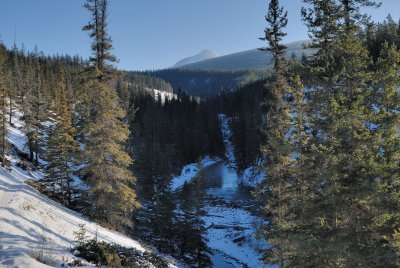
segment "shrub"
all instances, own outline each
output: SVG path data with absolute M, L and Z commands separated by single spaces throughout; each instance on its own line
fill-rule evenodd
M 121 267 L 143 268 L 147 267 L 168 268 L 168 262 L 162 258 L 153 253 L 147 252 L 142 252 L 133 248 L 128 248 L 117 245 L 91 239 L 82 243 L 79 243 L 72 251 L 76 256 L 84 259 L 99 266 L 106 266 L 118 268 Z

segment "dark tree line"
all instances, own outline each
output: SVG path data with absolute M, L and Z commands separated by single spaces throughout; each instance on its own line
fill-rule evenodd
M 229 91 L 225 91 L 216 96 L 212 97 L 208 102 L 210 107 L 212 107 L 218 111 L 218 113 L 224 113 L 231 118 L 231 128 L 233 132 L 232 141 L 234 145 L 234 151 L 239 171 L 251 166 L 261 161 L 260 146 L 265 141 L 265 137 L 262 132 L 260 126 L 262 122 L 262 118 L 266 111 L 266 107 L 262 105 L 264 100 L 268 98 L 268 91 L 266 91 L 264 87 L 266 80 L 259 80 L 244 86 L 233 92 Z
M 196 70 L 174 69 L 164 69 L 166 70 L 148 71 L 142 73 L 148 76 L 160 78 L 168 82 L 173 88 L 176 93 L 183 90 L 187 95 L 196 96 L 206 99 L 225 90 L 234 90 L 246 83 L 260 79 L 264 74 L 263 72 L 255 71 L 220 71 Z
M 135 173 L 138 179 L 138 193 L 141 199 L 142 207 L 138 213 L 136 229 L 137 234 L 158 247 L 162 251 L 174 255 L 179 258 L 183 258 L 191 265 L 206 258 L 202 249 L 189 244 L 196 236 L 200 239 L 199 244 L 204 231 L 201 227 L 200 214 L 194 220 L 193 211 L 177 213 L 180 202 L 184 202 L 182 209 L 192 210 L 191 206 L 196 205 L 196 211 L 201 210 L 200 201 L 190 201 L 191 195 L 195 195 L 199 199 L 203 194 L 196 192 L 200 189 L 193 189 L 181 200 L 171 191 L 171 174 L 179 174 L 185 164 L 195 162 L 207 155 L 220 156 L 224 154 L 224 145 L 222 139 L 219 122 L 216 111 L 210 108 L 204 101 L 189 96 L 183 93 L 178 95 L 174 98 L 163 101 L 147 91 L 133 89 L 130 99 L 130 106 L 134 107 L 129 125 L 133 131 L 131 151 L 136 160 L 134 167 Z M 194 228 L 182 233 L 182 227 Z

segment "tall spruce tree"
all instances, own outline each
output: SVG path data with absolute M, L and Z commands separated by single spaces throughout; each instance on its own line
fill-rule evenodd
M 43 92 L 43 78 L 37 53 L 30 56 L 29 61 L 26 66 L 26 74 L 23 91 L 20 96 L 20 105 L 22 105 L 24 126 L 27 139 L 27 144 L 29 151 L 29 156 L 30 160 L 38 164 L 39 155 L 41 152 L 41 145 L 43 145 L 43 140 L 45 128 L 43 124 L 47 117 L 47 107 Z
M 292 236 L 297 239 L 292 257 L 289 262 L 290 266 L 345 267 L 356 267 L 369 266 L 371 253 L 376 237 L 372 231 L 374 213 L 372 197 L 376 192 L 376 176 L 378 171 L 376 163 L 379 147 L 374 131 L 370 124 L 373 120 L 371 86 L 372 74 L 369 69 L 372 62 L 361 40 L 354 36 L 357 24 L 345 26 L 345 30 L 335 29 L 337 36 L 327 51 L 332 60 L 327 63 L 321 62 L 319 66 L 311 66 L 311 70 L 318 68 L 317 72 L 310 72 L 311 80 L 307 103 L 309 107 L 305 124 L 310 134 L 306 144 L 299 145 L 304 161 L 295 164 L 301 174 L 309 173 L 304 182 L 307 193 L 299 209 L 299 224 Z M 357 12 L 363 4 L 350 0 L 353 12 Z M 312 33 L 318 25 L 314 23 L 308 23 Z M 313 2 L 314 11 L 321 12 L 320 6 Z M 345 18 L 344 13 L 339 13 L 338 24 L 341 18 Z M 316 39 L 324 41 L 321 36 L 313 35 Z M 356 14 L 350 13 L 350 17 L 357 18 Z M 317 51 L 322 51 L 326 48 L 320 46 Z
M 11 62 L 12 68 L 13 87 L 13 91 L 9 94 L 9 123 L 11 126 L 12 122 L 12 118 L 14 111 L 13 109 L 16 101 L 16 97 L 17 95 L 21 90 L 23 79 L 22 73 L 19 64 L 19 52 L 17 47 L 15 43 L 14 44 L 12 52 L 12 64 Z
M 42 184 L 51 192 L 53 198 L 59 200 L 65 205 L 71 207 L 73 203 L 74 196 L 77 191 L 72 184 L 73 180 L 73 171 L 77 164 L 77 157 L 79 150 L 79 145 L 76 140 L 76 131 L 72 123 L 72 114 L 68 105 L 68 97 L 64 77 L 64 72 L 61 70 L 60 79 L 55 90 L 56 92 L 56 96 L 53 108 L 54 114 L 54 124 L 49 131 L 47 141 L 46 159 L 48 163 L 46 170 L 47 175 L 41 180 Z
M 399 231 L 400 204 L 398 184 L 400 180 L 399 176 L 400 144 L 400 139 L 398 133 L 398 125 L 400 121 L 399 107 L 400 95 L 398 88 L 400 81 L 400 76 L 398 72 L 400 65 L 400 53 L 395 45 L 391 45 L 387 42 L 384 44 L 376 64 L 375 83 L 373 94 L 374 98 L 374 128 L 376 128 L 376 134 L 375 139 L 379 141 L 379 146 L 380 150 L 377 156 L 377 172 L 376 176 L 377 190 L 374 200 L 374 204 L 376 208 L 374 223 L 372 230 L 375 235 L 373 250 L 368 253 L 369 261 L 376 266 L 387 267 L 397 267 L 400 263 Z
M 123 121 L 126 113 L 120 106 L 117 94 L 111 86 L 112 79 L 115 78 L 115 72 L 110 64 L 117 59 L 111 53 L 112 45 L 107 30 L 107 14 L 109 1 L 105 0 L 87 0 L 84 6 L 91 13 L 92 19 L 82 30 L 88 31 L 93 41 L 92 46 L 93 55 L 90 59 L 91 64 L 88 70 L 84 85 L 87 94 L 88 108 L 88 118 L 83 129 L 84 144 L 83 156 L 85 160 L 85 165 L 83 172 L 91 188 L 90 197 L 93 201 L 93 208 L 92 215 L 99 220 L 117 227 L 130 224 L 132 211 L 140 204 L 136 201 L 135 186 L 135 179 L 128 167 L 132 164 L 132 159 L 125 151 L 125 144 L 130 133 Z
M 287 230 L 290 224 L 290 213 L 288 207 L 291 199 L 290 194 L 292 185 L 291 180 L 291 176 L 289 172 L 292 161 L 291 153 L 293 148 L 287 136 L 291 127 L 290 106 L 287 97 L 291 90 L 286 78 L 287 70 L 287 63 L 285 59 L 286 46 L 282 44 L 282 39 L 286 34 L 283 30 L 287 25 L 287 14 L 279 4 L 279 0 L 270 0 L 268 11 L 266 18 L 268 25 L 264 32 L 266 36 L 260 39 L 268 42 L 269 47 L 260 50 L 272 52 L 274 63 L 274 68 L 270 83 L 266 83 L 266 87 L 269 91 L 269 97 L 266 104 L 268 110 L 263 128 L 267 142 L 261 149 L 262 153 L 265 154 L 265 161 L 266 177 L 257 190 L 257 194 L 265 204 L 264 209 L 268 215 L 267 219 L 268 225 L 264 226 L 261 231 L 265 238 L 272 247 L 265 253 L 264 260 L 267 263 L 277 264 L 281 267 L 285 267 L 285 260 L 287 259 L 289 243 L 288 243 Z
M 180 222 L 179 223 L 180 235 L 178 239 L 178 243 L 181 255 L 191 267 L 211 267 L 212 262 L 209 256 L 211 254 L 211 250 L 207 244 L 207 240 L 204 235 L 206 231 L 204 221 L 201 217 L 206 213 L 203 208 L 203 202 L 202 198 L 204 194 L 203 190 L 201 187 L 204 175 L 201 171 L 195 179 L 194 184 L 187 184 L 185 183 L 181 192 L 180 212 L 179 218 Z M 199 171 L 203 168 L 200 162 L 198 165 Z
M 308 48 L 315 49 L 316 51 L 312 58 L 312 66 L 319 66 L 323 68 L 328 69 L 332 62 L 331 47 L 334 40 L 337 36 L 339 27 L 338 21 L 340 17 L 340 10 L 335 0 L 302 0 L 308 7 L 302 7 L 301 11 L 303 20 L 308 28 L 309 34 L 311 41 L 307 46 Z
M 369 17 L 365 14 L 361 12 L 361 8 L 366 7 L 376 7 L 376 8 L 380 7 L 381 3 L 373 0 L 340 0 L 341 5 L 341 16 L 343 23 L 344 30 L 347 32 L 350 32 L 355 30 L 362 25 L 365 25 L 368 21 Z
M 8 145 L 7 138 L 7 110 L 8 112 L 7 105 L 7 88 L 8 84 L 6 62 L 7 58 L 6 49 L 1 43 L 0 46 L 0 160 L 3 167 L 7 165 L 7 162 L 5 156 Z

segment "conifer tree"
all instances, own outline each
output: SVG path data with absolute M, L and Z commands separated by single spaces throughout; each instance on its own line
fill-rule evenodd
M 92 20 L 82 29 L 89 32 L 93 41 L 92 46 L 93 55 L 90 59 L 91 63 L 83 86 L 86 91 L 88 104 L 88 117 L 83 128 L 84 144 L 83 156 L 85 160 L 84 175 L 91 188 L 90 196 L 93 201 L 93 208 L 92 215 L 98 219 L 116 227 L 120 227 L 130 223 L 130 214 L 138 205 L 135 192 L 135 179 L 128 167 L 132 164 L 132 159 L 125 151 L 125 144 L 130 132 L 122 121 L 126 114 L 120 106 L 118 97 L 110 82 L 115 74 L 110 63 L 116 60 L 110 51 L 112 47 L 110 38 L 107 31 L 107 22 L 108 0 L 87 0 L 85 6 L 91 14 Z
M 398 112 L 399 108 L 400 94 L 397 87 L 400 83 L 400 76 L 398 72 L 400 63 L 400 52 L 394 44 L 390 45 L 387 41 L 383 46 L 379 57 L 376 64 L 375 83 L 373 94 L 374 98 L 374 127 L 376 127 L 376 132 L 375 139 L 379 141 L 380 149 L 377 159 L 377 172 L 376 176 L 377 180 L 377 192 L 374 198 L 374 204 L 377 212 L 375 216 L 374 224 L 372 230 L 376 236 L 374 242 L 373 250 L 368 253 L 369 261 L 377 266 L 393 267 L 399 265 L 400 261 L 399 234 L 398 232 L 399 228 L 400 206 L 399 191 L 397 186 L 400 180 L 399 176 L 400 144 L 400 139 L 398 135 L 398 126 L 400 119 Z
M 181 192 L 181 198 L 180 206 L 181 212 L 179 230 L 180 228 L 179 246 L 181 255 L 188 263 L 192 267 L 211 267 L 212 263 L 209 256 L 211 253 L 210 249 L 207 244 L 207 239 L 203 236 L 206 230 L 204 226 L 205 222 L 200 218 L 204 214 L 202 198 L 203 194 L 201 187 L 204 174 L 200 172 L 196 178 L 194 183 L 190 184 L 185 184 Z M 199 170 L 202 170 L 201 162 L 198 166 Z M 187 258 L 188 254 L 192 258 Z
M 13 112 L 14 102 L 16 102 L 16 97 L 19 92 L 20 92 L 22 87 L 23 81 L 22 73 L 19 64 L 19 52 L 17 47 L 15 43 L 14 44 L 12 54 L 13 55 L 12 60 L 12 71 L 13 85 L 13 89 L 14 91 L 9 94 L 9 122 L 10 126 L 12 124 L 12 120 Z
M 54 111 L 54 126 L 52 126 L 48 134 L 47 142 L 46 159 L 49 163 L 46 167 L 46 177 L 42 180 L 42 184 L 44 184 L 52 194 L 53 198 L 59 200 L 65 205 L 71 207 L 73 202 L 74 194 L 76 191 L 72 185 L 73 179 L 72 177 L 74 168 L 77 164 L 76 158 L 79 151 L 79 145 L 76 140 L 76 131 L 72 123 L 72 115 L 67 102 L 68 99 L 66 87 L 64 80 L 64 72 L 61 70 L 60 80 L 57 86 L 56 91 L 57 98 L 56 98 L 53 109 Z
M 285 261 L 288 256 L 288 239 L 287 235 L 290 222 L 289 218 L 290 214 L 288 207 L 291 199 L 290 194 L 291 184 L 290 166 L 292 163 L 291 151 L 293 148 L 287 136 L 291 127 L 290 106 L 286 96 L 292 92 L 285 76 L 287 73 L 287 63 L 285 59 L 286 46 L 282 44 L 282 38 L 286 35 L 283 31 L 287 24 L 287 14 L 279 4 L 279 0 L 271 0 L 266 18 L 268 26 L 265 30 L 265 37 L 260 38 L 268 42 L 269 47 L 260 50 L 272 51 L 274 63 L 274 69 L 270 83 L 266 85 L 269 91 L 269 98 L 267 101 L 267 107 L 268 111 L 263 128 L 264 133 L 267 138 L 267 143 L 260 149 L 266 158 L 265 163 L 265 167 L 267 176 L 258 188 L 257 193 L 265 204 L 264 209 L 268 214 L 268 225 L 264 226 L 261 231 L 265 238 L 271 246 L 264 256 L 266 263 L 278 264 L 281 267 L 285 267 Z
M 43 124 L 47 117 L 47 106 L 43 91 L 43 78 L 39 62 L 37 57 L 38 55 L 36 51 L 29 59 L 29 61 L 26 66 L 26 75 L 24 85 L 21 92 L 20 99 L 20 106 L 22 107 L 25 132 L 27 137 L 27 144 L 29 151 L 29 156 L 30 160 L 38 164 L 39 155 L 41 152 L 41 147 L 44 141 L 43 140 L 45 129 L 44 124 Z
M 7 165 L 7 162 L 5 157 L 7 148 L 8 146 L 6 137 L 7 135 L 7 70 L 5 65 L 7 59 L 6 50 L 4 46 L 0 43 L 0 160 L 3 167 Z
M 285 62 L 284 57 L 286 52 L 287 46 L 282 43 L 282 39 L 288 34 L 282 31 L 287 25 L 288 21 L 287 18 L 287 14 L 284 10 L 279 4 L 279 0 L 271 0 L 268 8 L 268 12 L 264 19 L 268 22 L 268 27 L 264 31 L 264 37 L 261 37 L 260 40 L 267 41 L 269 45 L 268 47 L 260 48 L 261 51 L 269 51 L 272 53 L 274 62 L 274 69 L 277 74 L 284 70 L 285 66 Z
M 312 58 L 313 66 L 319 66 L 328 69 L 332 61 L 331 49 L 332 43 L 337 36 L 339 31 L 339 25 L 338 21 L 340 16 L 340 10 L 335 0 L 303 0 L 304 3 L 309 5 L 306 7 L 302 7 L 301 11 L 303 20 L 308 28 L 309 32 L 309 36 L 311 39 L 311 43 L 306 46 L 309 48 L 316 49 L 316 51 Z
M 375 181 L 377 172 L 376 157 L 380 152 L 374 132 L 369 123 L 373 121 L 371 86 L 372 73 L 368 70 L 372 62 L 360 39 L 354 36 L 355 27 L 351 26 L 335 33 L 336 37 L 327 51 L 333 60 L 311 69 L 320 68 L 319 72 L 311 72 L 311 80 L 306 125 L 311 136 L 298 148 L 303 150 L 301 165 L 296 164 L 300 175 L 308 171 L 308 178 L 304 176 L 307 193 L 301 204 L 299 224 L 293 234 L 297 241 L 290 263 L 294 266 L 341 267 L 357 267 L 368 266 L 369 262 L 370 250 L 375 242 L 375 237 L 372 231 L 374 212 L 371 196 L 376 193 Z M 355 2 L 351 2 L 354 11 L 359 9 Z M 321 74 L 325 74 L 326 79 L 321 79 Z M 314 23 L 308 27 L 317 27 Z M 320 46 L 319 51 L 325 49 Z M 355 13 L 349 15 L 355 17 Z M 313 36 L 318 39 L 322 37 Z
M 366 7 L 373 7 L 377 8 L 380 7 L 381 3 L 374 0 L 340 0 L 341 5 L 341 18 L 343 19 L 344 23 L 343 22 L 344 31 L 348 33 L 357 29 L 361 24 L 365 25 L 368 21 L 369 17 L 361 12 L 361 8 Z

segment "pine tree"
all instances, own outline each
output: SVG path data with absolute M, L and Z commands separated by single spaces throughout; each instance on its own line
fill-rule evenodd
M 309 48 L 316 49 L 316 51 L 312 58 L 313 66 L 319 66 L 328 69 L 332 62 L 331 47 L 334 40 L 338 36 L 339 26 L 338 21 L 340 17 L 340 10 L 335 0 L 303 0 L 304 4 L 308 4 L 308 7 L 303 7 L 301 11 L 303 20 L 308 28 L 309 32 L 309 36 L 311 39 L 311 43 L 306 46 Z
M 376 163 L 380 148 L 374 131 L 370 124 L 374 119 L 372 111 L 373 104 L 371 90 L 372 73 L 369 68 L 372 62 L 366 49 L 358 38 L 354 36 L 355 27 L 347 25 L 344 32 L 339 30 L 327 51 L 333 60 L 319 66 L 312 66 L 311 70 L 319 67 L 320 72 L 311 72 L 310 92 L 307 103 L 309 107 L 305 124 L 311 135 L 305 138 L 306 143 L 300 144 L 299 149 L 302 161 L 296 164 L 299 176 L 308 172 L 308 177 L 303 176 L 306 194 L 299 208 L 299 224 L 293 235 L 296 239 L 294 254 L 290 261 L 291 266 L 358 267 L 370 265 L 376 238 L 373 228 L 373 219 L 375 214 L 373 197 L 376 192 L 376 177 L 379 172 Z M 354 13 L 362 6 L 357 6 L 356 1 L 351 3 Z M 317 27 L 314 23 L 308 27 Z M 350 13 L 353 18 L 358 16 Z M 321 80 L 321 71 L 324 75 Z
M 9 96 L 9 119 L 8 121 L 9 125 L 12 125 L 12 119 L 14 112 L 15 98 L 18 91 L 21 86 L 22 81 L 22 76 L 21 72 L 19 68 L 19 61 L 18 59 L 19 55 L 19 51 L 14 41 L 14 44 L 12 52 L 12 58 L 10 58 L 10 67 L 11 75 L 13 82 L 12 89 L 10 89 Z
M 287 18 L 287 12 L 284 12 L 284 8 L 279 6 L 279 0 L 271 0 L 269 5 L 268 12 L 264 19 L 268 22 L 268 27 L 264 31 L 265 36 L 260 38 L 260 40 L 268 42 L 269 46 L 264 48 L 260 48 L 261 51 L 269 51 L 272 53 L 274 61 L 274 70 L 278 73 L 284 70 L 285 61 L 284 58 L 287 47 L 286 45 L 282 44 L 282 40 L 287 34 L 281 30 L 287 26 L 288 21 Z
M 266 85 L 269 91 L 269 97 L 267 101 L 267 105 L 268 111 L 263 128 L 264 133 L 267 138 L 267 142 L 261 149 L 266 159 L 264 163 L 267 175 L 257 190 L 257 194 L 265 204 L 264 209 L 268 214 L 268 225 L 264 226 L 261 231 L 263 236 L 272 247 L 265 253 L 264 260 L 266 263 L 277 264 L 281 267 L 285 267 L 285 261 L 288 256 L 288 238 L 287 233 L 290 226 L 290 213 L 288 207 L 291 200 L 290 194 L 292 186 L 290 168 L 292 161 L 291 153 L 293 148 L 287 136 L 291 127 L 290 107 L 287 96 L 292 92 L 285 76 L 287 73 L 287 63 L 284 57 L 285 56 L 286 46 L 282 44 L 282 38 L 286 35 L 283 31 L 287 24 L 287 14 L 279 4 L 279 0 L 271 0 L 266 18 L 268 26 L 265 30 L 265 37 L 260 39 L 268 41 L 269 47 L 261 50 L 272 51 L 274 62 L 274 69 L 270 83 Z
M 112 42 L 111 38 L 108 33 L 107 28 L 107 15 L 109 3 L 108 0 L 86 0 L 84 7 L 90 12 L 93 20 L 83 27 L 83 31 L 89 31 L 89 34 L 93 41 L 91 48 L 93 52 L 93 56 L 89 59 L 95 69 L 95 75 L 97 79 L 101 82 L 111 78 L 115 75 L 115 71 L 110 63 L 116 62 L 117 60 L 115 56 L 111 54 L 112 46 Z
M 98 219 L 116 227 L 120 227 L 130 223 L 130 214 L 138 205 L 135 192 L 135 179 L 128 167 L 132 164 L 132 159 L 125 151 L 125 143 L 129 136 L 129 131 L 122 121 L 126 114 L 120 106 L 118 97 L 110 82 L 115 74 L 110 64 L 117 59 L 109 52 L 112 48 L 111 40 L 107 32 L 107 20 L 108 0 L 87 0 L 85 6 L 92 15 L 92 21 L 82 29 L 90 32 L 90 36 L 93 40 L 92 47 L 93 55 L 90 59 L 91 63 L 84 86 L 88 97 L 88 118 L 83 129 L 84 145 L 83 156 L 86 162 L 82 172 L 91 188 L 90 196 L 93 201 L 93 208 L 92 215 Z
M 7 136 L 7 90 L 8 85 L 7 76 L 7 70 L 5 65 L 7 59 L 6 48 L 0 43 L 0 160 L 3 167 L 7 165 L 6 157 L 6 152 L 8 147 Z
M 193 183 L 184 185 L 181 194 L 180 200 L 181 200 L 180 204 L 181 214 L 179 215 L 180 221 L 179 230 L 180 228 L 179 246 L 181 255 L 188 263 L 192 267 L 211 267 L 212 263 L 209 256 L 211 252 L 207 244 L 207 239 L 203 236 L 206 231 L 204 226 L 205 222 L 200 218 L 205 212 L 202 207 L 203 205 L 202 199 L 203 193 L 201 188 L 202 180 L 204 175 L 200 172 Z M 200 171 L 202 168 L 201 163 L 198 167 Z M 191 258 L 187 258 L 187 256 L 191 256 Z
M 39 162 L 38 159 L 41 152 L 41 147 L 45 141 L 43 139 L 45 130 L 44 123 L 47 117 L 47 106 L 43 91 L 43 80 L 42 71 L 37 57 L 38 55 L 36 51 L 29 59 L 29 62 L 26 67 L 27 69 L 25 86 L 22 90 L 20 97 L 20 105 L 23 111 L 23 118 L 25 131 L 27 138 L 27 144 L 29 151 L 29 156 L 30 160 L 35 162 L 36 166 Z
M 361 13 L 361 8 L 366 7 L 373 7 L 377 8 L 380 7 L 381 3 L 373 0 L 340 0 L 341 6 L 341 17 L 343 18 L 344 24 L 343 22 L 344 31 L 348 33 L 353 31 L 357 29 L 361 24 L 367 24 L 369 17 L 365 14 Z
M 400 61 L 400 52 L 394 44 L 390 45 L 387 41 L 383 46 L 379 57 L 376 64 L 375 85 L 373 93 L 374 99 L 374 127 L 376 127 L 376 134 L 375 139 L 379 140 L 380 148 L 380 152 L 377 158 L 377 192 L 374 198 L 374 205 L 377 207 L 374 224 L 372 230 L 376 235 L 372 252 L 368 252 L 369 260 L 377 266 L 394 267 L 400 265 L 400 260 L 399 235 L 398 231 L 400 227 L 398 223 L 400 215 L 399 213 L 400 207 L 399 191 L 397 186 L 400 180 L 399 175 L 400 143 L 400 139 L 398 135 L 398 127 L 400 116 L 396 111 L 399 109 L 400 94 L 397 87 L 400 83 L 400 76 L 398 72 Z
M 54 104 L 54 126 L 52 126 L 48 134 L 47 142 L 46 159 L 48 162 L 46 169 L 47 176 L 40 182 L 52 193 L 53 198 L 60 200 L 66 206 L 71 207 L 73 202 L 74 196 L 76 190 L 72 185 L 73 179 L 72 177 L 74 168 L 77 164 L 76 158 L 79 151 L 79 145 L 76 140 L 76 131 L 72 123 L 72 115 L 67 102 L 68 98 L 64 78 L 64 72 L 61 70 L 60 80 L 57 86 L 56 91 L 57 98 Z

